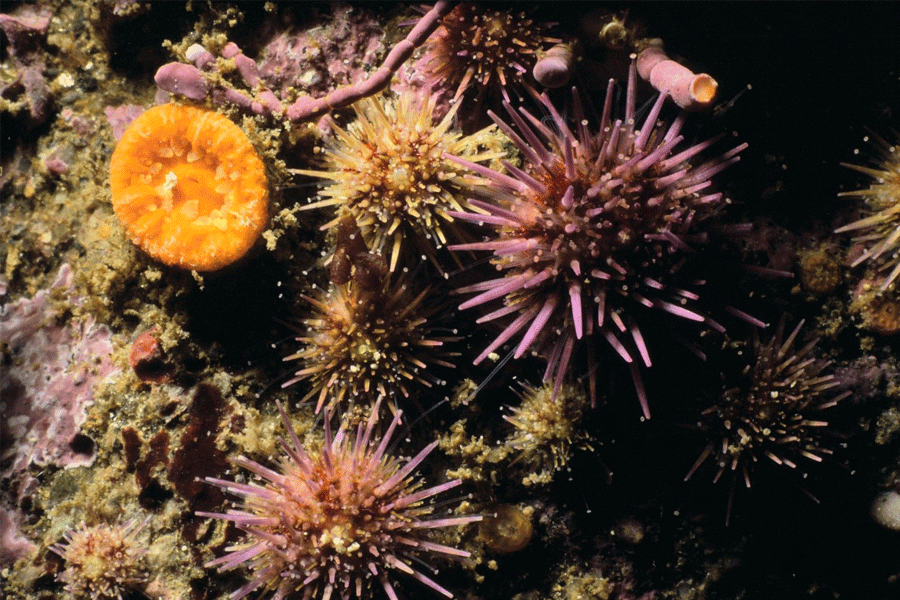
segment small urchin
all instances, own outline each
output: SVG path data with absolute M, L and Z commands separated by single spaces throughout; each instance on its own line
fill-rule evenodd
M 870 176 L 875 181 L 864 189 L 842 192 L 839 196 L 864 198 L 865 205 L 863 218 L 835 230 L 836 233 L 855 232 L 854 242 L 862 246 L 863 250 L 850 264 L 854 267 L 866 262 L 873 265 L 881 280 L 880 291 L 884 291 L 891 287 L 900 275 L 900 152 L 896 143 L 892 144 L 879 136 L 873 135 L 875 148 L 881 160 L 881 165 L 875 168 L 845 163 L 841 165 Z M 868 135 L 864 140 L 869 141 Z
M 652 365 L 641 324 L 651 314 L 665 314 L 719 328 L 698 302 L 696 278 L 685 275 L 686 267 L 710 236 L 710 220 L 726 203 L 722 193 L 709 191 L 712 177 L 736 161 L 744 144 L 698 164 L 692 160 L 719 138 L 714 138 L 682 149 L 684 112 L 670 124 L 656 122 L 666 97 L 662 93 L 639 127 L 635 115 L 635 65 L 629 75 L 624 118 L 613 118 L 614 81 L 610 80 L 599 128 L 590 130 L 577 89 L 573 89 L 573 124 L 564 118 L 545 94 L 537 98 L 550 117 L 549 124 L 526 110 L 503 103 L 513 125 L 508 125 L 489 110 L 490 117 L 510 137 L 522 156 L 522 168 L 504 162 L 505 174 L 460 158 L 454 159 L 490 181 L 483 200 L 470 200 L 478 213 L 452 213 L 458 218 L 494 228 L 486 242 L 453 245 L 452 249 L 493 252 L 492 260 L 500 276 L 460 288 L 459 293 L 477 294 L 459 307 L 463 310 L 501 300 L 502 306 L 477 320 L 483 322 L 515 316 L 475 360 L 476 364 L 514 337 L 520 338 L 513 355 L 517 359 L 530 350 L 548 360 L 544 381 L 553 380 L 558 387 L 563 382 L 578 341 L 597 335 L 629 365 L 644 415 L 649 418 L 649 407 L 637 363 Z M 595 396 L 593 345 L 587 344 L 592 399 Z
M 413 291 L 411 278 L 405 273 L 393 279 L 388 276 L 381 280 L 369 281 L 373 277 L 357 275 L 343 284 L 332 283 L 327 289 L 320 289 L 315 296 L 301 296 L 312 307 L 312 314 L 303 319 L 296 340 L 299 344 L 298 350 L 283 360 L 299 362 L 299 368 L 283 388 L 308 379 L 312 387 L 304 399 L 316 398 L 316 411 L 341 405 L 370 403 L 379 398 L 407 398 L 414 387 L 429 387 L 444 382 L 433 373 L 436 368 L 454 368 L 450 358 L 456 355 L 443 346 L 458 339 L 451 334 L 437 331 L 430 322 L 440 306 L 430 299 L 432 290 L 426 287 L 417 293 Z
M 522 403 L 517 407 L 510 407 L 510 414 L 503 417 L 513 428 L 505 441 L 514 451 L 514 462 L 522 464 L 527 473 L 522 481 L 524 485 L 546 484 L 551 481 L 555 473 L 567 467 L 574 448 L 580 445 L 588 446 L 587 441 L 588 435 L 580 429 L 581 418 L 589 403 L 583 390 L 569 382 L 564 384 L 555 396 L 552 382 L 539 387 L 524 383 L 519 394 Z
M 197 515 L 230 521 L 247 533 L 247 541 L 229 548 L 227 554 L 206 564 L 227 571 L 245 564 L 252 573 L 251 580 L 230 595 L 232 600 L 238 600 L 257 590 L 274 593 L 272 600 L 295 598 L 327 600 L 333 597 L 345 600 L 370 598 L 375 580 L 391 600 L 397 600 L 394 575 L 400 571 L 450 599 L 454 595 L 422 572 L 435 569 L 424 562 L 429 555 L 468 558 L 468 552 L 428 540 L 427 530 L 454 527 L 480 521 L 482 516 L 437 516 L 434 497 L 461 484 L 459 479 L 428 487 L 414 473 L 439 443 L 432 442 L 412 458 L 404 459 L 391 455 L 394 434 L 400 424 L 402 411 L 398 411 L 381 437 L 376 430 L 379 412 L 377 402 L 367 421 L 358 425 L 354 434 L 344 422 L 333 436 L 325 418 L 325 442 L 320 451 L 310 453 L 302 446 L 280 403 L 279 407 L 291 442 L 280 441 L 285 454 L 280 467 L 274 470 L 241 456 L 232 462 L 258 476 L 257 482 L 247 484 L 210 478 L 206 481 L 244 498 L 240 508 L 223 513 L 201 513 Z
M 147 571 L 145 561 L 147 551 L 137 539 L 147 522 L 132 521 L 124 524 L 89 526 L 85 524 L 64 534 L 65 543 L 54 544 L 49 549 L 65 561 L 65 568 L 57 577 L 64 584 L 64 589 L 71 598 L 89 598 L 99 600 L 120 600 L 147 580 Z
M 467 189 L 474 183 L 467 171 L 444 157 L 444 153 L 458 155 L 477 163 L 501 158 L 503 152 L 489 148 L 498 144 L 487 129 L 465 137 L 451 130 L 457 110 L 452 108 L 438 123 L 434 119 L 436 98 L 430 94 L 419 98 L 407 93 L 398 97 L 384 95 L 364 99 L 353 105 L 357 119 L 344 128 L 332 123 L 334 137 L 325 143 L 323 170 L 301 169 L 292 172 L 330 181 L 319 193 L 320 199 L 303 207 L 307 209 L 332 206 L 350 213 L 355 220 L 370 251 L 389 257 L 389 269 L 394 272 L 406 252 L 406 263 L 417 263 L 420 255 L 426 257 L 442 271 L 436 252 L 451 240 L 458 241 L 468 239 L 450 214 L 454 211 L 469 210 Z M 340 210 L 335 218 L 325 225 L 326 229 L 338 224 L 344 214 Z
M 481 100 L 486 94 L 507 97 L 507 87 L 530 71 L 542 52 L 561 40 L 544 36 L 545 25 L 537 23 L 524 11 L 492 9 L 476 3 L 461 3 L 443 18 L 440 26 L 425 43 L 425 53 L 419 66 L 428 84 L 435 89 L 445 89 L 454 93 L 456 100 L 474 89 L 477 100 Z
M 806 459 L 818 463 L 832 451 L 822 444 L 822 433 L 829 423 L 821 418 L 821 413 L 849 395 L 851 391 L 838 392 L 840 381 L 828 371 L 832 361 L 816 358 L 817 337 L 799 347 L 795 345 L 803 325 L 802 320 L 785 339 L 785 319 L 782 319 L 769 341 L 761 341 L 756 330 L 751 343 L 741 347 L 743 366 L 738 374 L 723 374 L 725 388 L 716 404 L 703 411 L 699 425 L 710 440 L 686 476 L 687 481 L 709 457 L 716 466 L 715 483 L 728 471 L 740 477 L 747 488 L 751 487 L 751 473 L 764 459 L 797 470 L 800 459 Z

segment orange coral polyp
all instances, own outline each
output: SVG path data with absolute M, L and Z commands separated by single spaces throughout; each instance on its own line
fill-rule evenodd
M 238 260 L 249 251 L 267 224 L 269 199 L 264 165 L 247 137 L 240 128 L 224 116 L 209 110 L 166 103 L 148 110 L 135 120 L 124 133 L 112 156 L 110 182 L 114 210 L 132 241 L 153 258 L 168 265 L 199 271 L 216 271 Z

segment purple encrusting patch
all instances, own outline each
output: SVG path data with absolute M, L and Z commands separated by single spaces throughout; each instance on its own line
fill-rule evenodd
M 5 466 L 0 475 L 17 480 L 22 495 L 30 477 L 26 475 L 29 465 L 69 467 L 88 465 L 95 460 L 91 443 L 79 444 L 79 431 L 87 416 L 87 409 L 94 401 L 94 386 L 117 370 L 110 358 L 113 350 L 110 330 L 105 325 L 97 324 L 89 317 L 83 321 L 57 322 L 57 312 L 49 300 L 54 289 L 69 297 L 70 302 L 81 302 L 72 291 L 73 274 L 69 265 L 63 265 L 50 289 L 40 291 L 32 298 L 18 300 L 0 307 L 0 342 L 6 345 L 12 357 L 12 363 L 4 374 L 0 388 L 3 399 L 2 455 Z
M 589 129 L 578 91 L 573 89 L 574 130 L 544 94 L 537 98 L 552 120 L 549 126 L 523 108 L 516 110 L 504 101 L 512 126 L 490 111 L 489 116 L 517 147 L 525 165 L 521 169 L 504 162 L 506 174 L 454 157 L 449 157 L 490 181 L 479 200 L 469 200 L 478 212 L 454 212 L 452 217 L 495 228 L 492 240 L 450 247 L 456 250 L 491 251 L 501 276 L 458 289 L 459 294 L 477 294 L 459 307 L 464 310 L 502 299 L 503 306 L 478 319 L 479 324 L 511 315 L 516 316 L 475 360 L 477 364 L 512 338 L 518 337 L 514 358 L 533 352 L 548 360 L 543 381 L 553 380 L 558 391 L 568 371 L 578 341 L 598 334 L 630 368 L 644 416 L 650 418 L 649 406 L 638 363 L 650 368 L 651 359 L 640 322 L 647 308 L 721 329 L 699 306 L 699 295 L 693 290 L 700 282 L 688 280 L 680 272 L 693 251 L 708 239 L 703 223 L 726 203 L 722 193 L 709 191 L 712 177 L 737 161 L 746 143 L 697 165 L 689 162 L 720 139 L 721 135 L 678 151 L 686 112 L 667 125 L 657 120 L 667 96 L 661 93 L 639 129 L 635 121 L 635 67 L 629 75 L 624 119 L 612 119 L 614 81 L 610 80 L 598 133 Z M 587 344 L 592 399 L 596 397 L 594 348 Z M 729 310 L 748 321 L 762 324 L 737 310 Z

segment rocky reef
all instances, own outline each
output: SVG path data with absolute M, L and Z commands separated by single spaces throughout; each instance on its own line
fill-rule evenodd
M 0 8 L 0 409 L 0 595 L 8 599 L 95 598 L 159 599 L 456 597 L 477 600 L 891 599 L 900 596 L 900 96 L 895 7 L 886 4 L 619 3 L 229 3 L 39 0 Z M 236 144 L 255 167 L 252 183 L 236 182 Z M 254 227 L 233 210 L 253 188 Z M 201 244 L 211 259 L 196 267 L 182 255 Z M 110 162 L 123 134 L 134 157 Z M 167 119 L 137 119 L 163 103 Z M 240 253 L 221 250 L 242 231 Z

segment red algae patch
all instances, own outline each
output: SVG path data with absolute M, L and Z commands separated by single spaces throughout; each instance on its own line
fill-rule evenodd
M 111 158 L 110 179 L 113 207 L 130 240 L 155 259 L 169 265 L 197 271 L 216 271 L 240 259 L 248 252 L 264 229 L 268 219 L 269 198 L 264 165 L 246 135 L 232 122 L 224 116 L 209 110 L 166 103 L 148 110 L 135 120 L 124 133 Z

